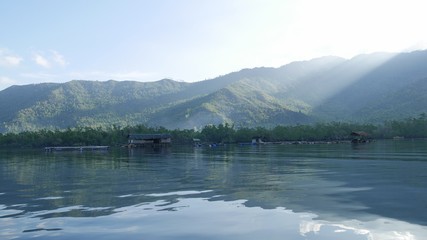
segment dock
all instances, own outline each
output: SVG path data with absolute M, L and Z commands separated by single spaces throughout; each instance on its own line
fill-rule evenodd
M 58 151 L 81 151 L 79 152 L 86 151 L 105 150 L 109 150 L 109 146 L 59 146 L 55 147 L 45 147 L 45 151 L 47 152 Z

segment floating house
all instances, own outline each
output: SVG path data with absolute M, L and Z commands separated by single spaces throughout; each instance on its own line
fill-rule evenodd
M 128 147 L 132 147 L 159 146 L 166 146 L 170 144 L 171 142 L 171 135 L 169 134 L 129 134 L 128 137 Z
M 202 147 L 203 145 L 200 139 L 194 138 L 193 139 L 193 146 L 196 147 Z
M 354 131 L 356 132 L 352 132 L 350 135 L 352 138 L 351 142 L 354 143 L 366 143 L 370 142 L 369 135 L 368 133 L 361 131 Z
M 264 142 L 262 137 L 258 136 L 256 136 L 252 138 L 251 144 L 254 145 L 265 144 L 265 142 Z

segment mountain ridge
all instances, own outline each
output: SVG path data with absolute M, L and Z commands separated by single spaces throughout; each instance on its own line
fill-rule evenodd
M 102 127 L 144 124 L 169 128 L 198 128 L 208 124 L 228 123 L 240 127 L 248 127 L 305 124 L 332 121 L 377 122 L 414 116 L 427 111 L 427 83 L 427 50 L 404 53 L 376 53 L 359 55 L 350 59 L 328 56 L 305 61 L 292 62 L 277 68 L 264 67 L 245 69 L 212 79 L 193 83 L 181 82 L 165 79 L 153 82 L 72 80 L 64 83 L 44 83 L 10 87 L 0 91 L 0 132 L 17 132 L 44 129 L 62 129 L 80 126 Z

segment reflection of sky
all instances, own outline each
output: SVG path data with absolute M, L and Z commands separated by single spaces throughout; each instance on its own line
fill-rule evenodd
M 5 158 L 0 166 L 0 239 L 16 236 L 27 238 L 38 236 L 58 236 L 74 239 L 91 238 L 172 239 L 239 239 L 392 239 L 415 240 L 427 235 L 426 218 L 422 213 L 427 195 L 423 181 L 425 174 L 425 143 L 411 147 L 416 142 L 408 141 L 406 147 L 403 142 L 396 146 L 394 142 L 378 142 L 356 149 L 348 145 L 274 146 L 227 149 L 200 149 L 187 151 L 156 154 L 143 152 L 134 152 L 132 156 L 117 159 L 111 154 L 77 154 L 63 153 L 56 155 L 15 155 L 11 158 Z M 209 189 L 205 191 L 195 191 L 195 189 Z
M 25 238 L 42 237 L 51 237 L 87 239 L 93 238 L 128 239 L 310 239 L 331 240 L 335 239 L 362 240 L 415 240 L 427 235 L 427 229 L 417 225 L 391 219 L 379 218 L 373 221 L 363 222 L 355 219 L 337 223 L 323 220 L 316 220 L 317 215 L 310 213 L 296 213 L 285 208 L 263 209 L 259 207 L 245 207 L 246 200 L 227 201 L 217 200 L 218 196 L 203 198 L 199 196 L 207 191 L 183 191 L 171 193 L 153 194 L 157 197 L 175 195 L 175 200 L 154 198 L 153 201 L 114 209 L 113 214 L 95 217 L 62 217 L 42 218 L 47 215 L 51 216 L 55 213 L 79 210 L 93 212 L 104 210 L 99 208 L 90 208 L 82 206 L 74 206 L 48 211 L 41 211 L 15 218 L 5 216 L 5 206 L 0 207 L 0 224 L 2 228 L 0 232 L 0 238 L 11 239 L 17 237 Z M 136 196 L 117 196 L 123 198 L 131 198 Z

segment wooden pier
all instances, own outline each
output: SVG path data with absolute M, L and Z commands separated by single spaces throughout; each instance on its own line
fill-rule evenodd
M 45 147 L 45 151 L 47 152 L 58 151 L 81 151 L 79 152 L 86 151 L 105 150 L 109 150 L 109 146 L 60 146 L 56 147 Z

